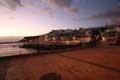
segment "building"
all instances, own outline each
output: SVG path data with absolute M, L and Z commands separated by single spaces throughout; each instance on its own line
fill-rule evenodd
M 64 29 L 58 30 L 53 30 L 50 32 L 46 34 L 38 36 L 26 37 L 21 41 L 23 41 L 27 43 L 28 44 L 43 45 L 74 45 L 82 43 L 88 43 L 92 41 L 93 40 L 95 40 L 101 43 L 110 44 L 116 44 L 117 42 L 118 35 L 120 34 L 120 25 L 108 25 L 106 26 L 99 27 L 95 27 L 84 29 L 85 28 L 75 29 L 70 29 L 62 30 Z M 96 39 L 93 39 L 94 38 Z
M 54 30 L 46 34 L 38 36 L 28 37 L 26 37 L 22 40 L 24 41 L 28 44 L 32 44 L 47 45 L 72 45 L 82 43 L 86 43 L 90 41 L 90 34 L 85 30 L 87 29 L 80 29 L 76 30 L 78 29 L 72 30 L 73 29 L 68 29 L 66 30 Z
M 120 30 L 120 25 L 108 25 L 110 26 L 106 26 L 106 29 L 104 35 L 107 43 L 110 44 L 116 44 L 118 36 L 119 36 Z

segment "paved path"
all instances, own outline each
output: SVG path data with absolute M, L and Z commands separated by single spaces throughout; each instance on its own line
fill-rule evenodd
M 7 67 L 6 68 L 5 78 L 3 79 L 8 80 L 40 80 L 40 78 L 44 75 L 48 73 L 56 73 L 62 76 L 62 80 L 119 80 L 120 78 L 120 48 L 94 48 L 92 49 L 87 49 L 72 51 L 60 53 L 43 55 L 39 55 L 26 57 L 23 57 L 12 59 L 9 61 L 9 66 Z M 5 63 L 7 63 L 6 61 Z

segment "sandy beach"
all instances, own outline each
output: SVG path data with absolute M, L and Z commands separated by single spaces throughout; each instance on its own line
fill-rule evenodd
M 110 48 L 97 48 L 79 49 L 70 51 L 62 52 L 51 54 L 47 54 L 43 55 L 39 54 L 32 55 L 26 56 L 28 55 L 22 56 L 11 57 L 5 58 L 0 58 L 0 80 L 40 80 L 42 76 L 48 73 L 56 73 L 60 75 L 62 79 L 63 80 L 119 80 L 120 78 L 120 48 L 118 47 L 114 47 Z

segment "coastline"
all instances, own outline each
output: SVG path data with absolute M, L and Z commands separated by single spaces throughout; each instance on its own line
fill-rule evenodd
M 88 49 L 86 48 L 82 48 L 78 47 L 76 48 L 70 48 L 57 50 L 40 50 L 35 53 L 21 54 L 12 55 L 8 56 L 4 56 L 2 57 L 1 55 L 0 59 L 5 58 L 14 58 L 18 57 L 31 56 L 44 55 L 50 54 L 53 53 L 51 54 L 58 53 L 67 52 L 77 50 L 84 49 Z
M 57 54 L 65 52 L 73 51 L 77 50 L 81 50 L 85 49 L 85 50 L 89 49 L 100 48 L 116 48 L 114 47 L 119 48 L 120 48 L 120 46 L 104 46 L 90 47 L 83 47 L 78 46 L 74 47 L 62 49 L 54 50 L 38 50 L 38 52 L 36 48 L 36 52 L 23 54 L 22 53 L 20 54 L 11 55 L 5 56 L 0 56 L 0 59 L 4 58 L 2 59 L 7 58 L 18 58 L 16 57 L 20 58 L 18 57 L 23 57 L 26 56 L 24 57 L 29 56 L 27 57 L 32 56 L 43 55 L 52 54 L 56 54 L 57 52 Z M 31 49 L 33 49 L 32 47 Z M 27 49 L 27 48 L 26 47 L 26 49 Z M 30 48 L 29 47 L 29 49 L 30 49 Z

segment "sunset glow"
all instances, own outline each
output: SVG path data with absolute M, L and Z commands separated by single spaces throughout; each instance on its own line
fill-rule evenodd
M 28 36 L 39 35 L 44 33 L 48 33 L 50 31 L 54 29 L 67 29 L 83 27 L 85 28 L 88 27 L 92 27 L 97 26 L 114 23 L 119 23 L 120 19 L 119 20 L 120 16 L 119 14 L 120 12 L 120 1 L 118 0 L 95 0 L 0 0 L 0 36 Z M 114 10 L 115 9 L 117 10 Z

